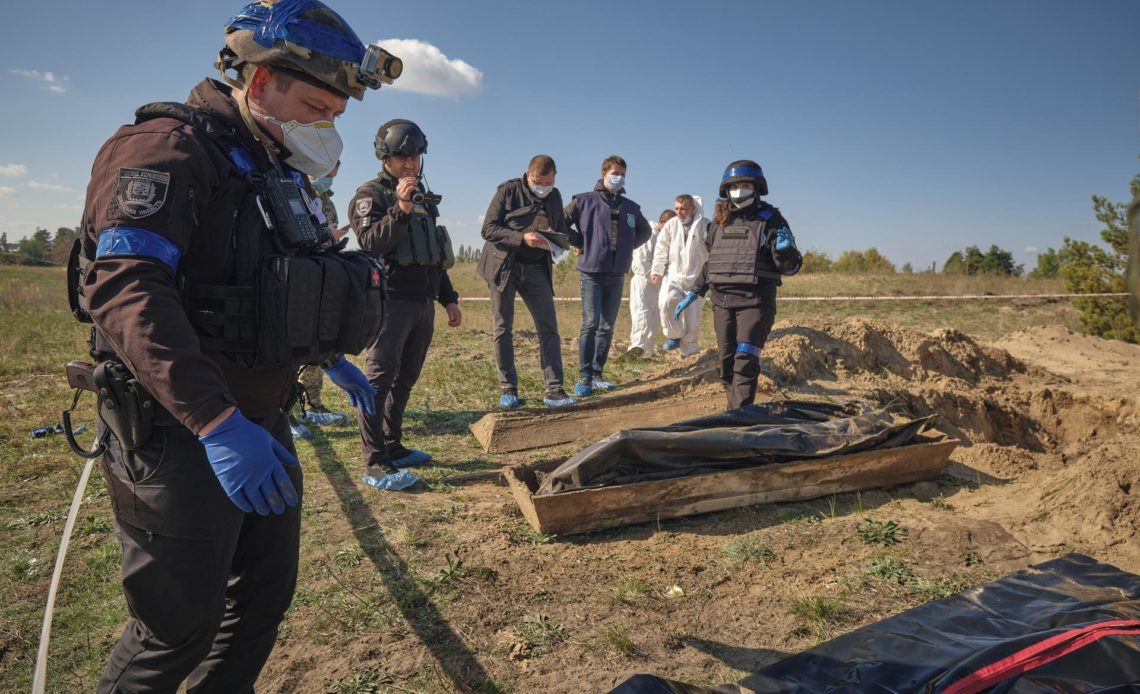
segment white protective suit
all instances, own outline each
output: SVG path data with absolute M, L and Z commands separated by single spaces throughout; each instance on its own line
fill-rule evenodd
M 655 352 L 655 338 L 660 328 L 660 318 L 658 300 L 661 286 L 650 284 L 649 280 L 654 258 L 654 249 L 662 225 L 658 222 L 650 221 L 652 232 L 649 241 L 638 247 L 633 251 L 632 268 L 633 276 L 630 283 L 630 309 L 631 319 L 630 350 L 637 348 L 642 349 L 642 356 L 648 357 Z
M 660 315 L 664 334 L 667 339 L 680 339 L 680 355 L 689 356 L 699 352 L 700 322 L 704 298 L 699 296 L 682 314 L 679 320 L 674 319 L 673 314 L 677 306 L 691 288 L 697 284 L 708 257 L 706 242 L 710 220 L 703 216 L 703 202 L 699 196 L 693 196 L 695 204 L 692 220 L 687 226 L 676 216 L 665 223 L 657 239 L 651 273 L 661 275 L 662 279 L 659 297 Z

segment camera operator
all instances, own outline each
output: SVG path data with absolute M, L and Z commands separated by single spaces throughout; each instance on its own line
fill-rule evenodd
M 361 185 L 349 205 L 351 223 L 362 248 L 379 258 L 388 270 L 389 303 L 378 338 L 367 350 L 365 374 L 377 391 L 376 413 L 360 416 L 362 450 L 367 476 L 377 481 L 374 485 L 384 489 L 403 488 L 409 476 L 395 476 L 399 468 L 426 463 L 432 459 L 427 452 L 402 446 L 402 418 L 411 390 L 419 376 L 433 336 L 436 300 L 446 309 L 449 327 L 458 327 L 463 317 L 447 271 L 454 263 L 454 254 L 446 228 L 437 224 L 439 196 L 433 194 L 422 182 L 422 156 L 427 152 L 428 140 L 420 128 L 410 120 L 394 119 L 381 126 L 375 139 L 375 155 L 384 163 L 378 177 Z

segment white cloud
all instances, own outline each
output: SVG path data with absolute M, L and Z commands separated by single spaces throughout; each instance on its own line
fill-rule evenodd
M 65 185 L 50 183 L 45 183 L 33 180 L 28 183 L 28 188 L 36 190 L 40 190 L 60 192 L 76 192 L 76 189 Z
M 0 199 L 6 199 L 11 198 L 16 196 L 17 192 L 15 189 L 7 186 L 0 186 Z
M 0 176 L 11 177 L 21 177 L 25 175 L 26 171 L 26 166 L 22 164 L 5 164 L 0 166 Z
M 49 71 L 32 70 L 22 69 L 10 69 L 9 73 L 25 77 L 40 82 L 44 88 L 55 93 L 64 93 L 66 90 L 66 84 L 70 79 L 65 76 L 57 76 L 53 73 Z
M 416 39 L 384 39 L 377 43 L 401 59 L 404 65 L 403 73 L 391 86 L 396 89 L 441 96 L 454 96 L 478 93 L 482 89 L 483 72 L 461 60 L 448 58 L 440 49 L 429 43 Z
M 1029 254 L 1035 254 L 1039 253 L 1039 249 L 1035 246 L 1029 245 L 1024 248 L 1024 253 Z

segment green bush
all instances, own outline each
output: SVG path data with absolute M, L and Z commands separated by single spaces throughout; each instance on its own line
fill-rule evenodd
M 1092 200 L 1095 218 L 1105 226 L 1100 235 L 1107 248 L 1092 243 L 1065 238 L 1060 252 L 1064 260 L 1060 268 L 1060 275 L 1069 291 L 1076 293 L 1122 293 L 1127 291 L 1125 272 L 1128 264 L 1129 242 L 1126 218 L 1127 203 L 1114 203 L 1102 196 L 1093 195 Z M 1130 317 L 1126 300 L 1122 297 L 1098 297 L 1074 300 L 1074 306 L 1080 311 L 1082 325 L 1088 334 L 1135 343 L 1140 342 L 1140 331 Z M 1140 174 L 1131 180 L 1130 187 L 1133 198 L 1140 196 Z

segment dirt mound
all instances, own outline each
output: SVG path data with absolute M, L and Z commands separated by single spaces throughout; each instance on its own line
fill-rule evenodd
M 857 379 L 888 375 L 910 380 L 943 377 L 975 384 L 985 377 L 1003 378 L 1025 371 L 1025 365 L 1004 350 L 980 345 L 958 330 L 944 329 L 929 335 L 885 321 L 847 319 L 838 323 L 811 321 L 798 324 L 780 323 L 773 331 L 764 352 L 765 370 L 778 382 L 786 384 L 817 380 Z
M 996 346 L 1061 378 L 1066 382 L 1075 381 L 1085 388 L 1108 394 L 1130 397 L 1135 395 L 1137 383 L 1140 383 L 1140 346 L 1127 343 L 1074 333 L 1061 326 L 1039 326 L 1014 332 L 996 342 Z
M 1069 528 L 1075 536 L 1091 540 L 1098 537 L 1105 546 L 1134 541 L 1140 529 L 1140 439 L 1122 436 L 1103 442 L 1072 463 L 1055 477 L 1055 482 L 1039 492 L 1040 509 L 1056 517 L 1053 524 Z

